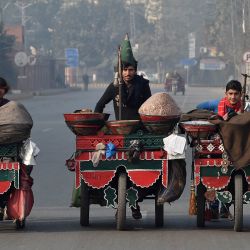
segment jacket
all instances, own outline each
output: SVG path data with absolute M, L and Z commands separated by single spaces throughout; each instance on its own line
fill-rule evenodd
M 127 87 L 126 84 L 122 84 L 121 96 L 122 100 L 122 109 L 121 120 L 128 120 L 139 119 L 138 111 L 140 107 L 151 95 L 151 91 L 149 85 L 149 81 L 140 76 L 136 75 L 134 78 L 130 87 Z M 95 108 L 95 112 L 102 113 L 106 105 L 112 100 L 114 108 L 116 120 L 120 119 L 119 118 L 119 87 L 114 85 L 113 83 L 110 83 L 103 95 L 97 103 Z

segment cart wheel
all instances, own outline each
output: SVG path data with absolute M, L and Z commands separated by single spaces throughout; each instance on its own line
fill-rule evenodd
M 80 225 L 83 226 L 88 226 L 89 224 L 89 193 L 89 189 L 86 183 L 82 180 L 81 183 L 81 196 L 80 201 L 81 205 L 80 210 Z
M 234 186 L 235 184 L 235 191 L 234 210 L 234 231 L 236 231 L 238 232 L 242 230 L 243 222 L 243 186 L 242 175 L 238 175 L 240 174 L 236 175 L 234 181 L 235 181 Z
M 126 173 L 120 173 L 119 177 L 118 178 L 118 198 L 117 217 L 117 230 L 123 230 L 125 229 L 126 219 L 126 195 L 127 177 Z
M 197 187 L 197 227 L 204 227 L 205 225 L 205 196 L 204 196 L 206 189 L 202 183 L 200 183 Z
M 25 219 L 21 220 L 16 220 L 16 229 L 18 230 L 26 228 L 25 227 Z
M 155 227 L 163 227 L 164 223 L 164 204 L 158 204 L 157 201 L 158 197 L 156 195 L 155 200 Z

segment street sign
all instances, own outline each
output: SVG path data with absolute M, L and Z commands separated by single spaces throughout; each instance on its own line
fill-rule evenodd
M 195 34 L 193 33 L 189 33 L 188 37 L 189 43 L 189 58 L 195 58 L 195 54 L 196 44 L 195 46 L 196 41 Z
M 71 67 L 78 67 L 79 65 L 79 56 L 78 49 L 76 48 L 66 48 L 65 50 L 66 66 Z
M 181 65 L 188 66 L 193 66 L 197 64 L 197 61 L 193 58 L 185 58 L 187 59 L 182 59 L 180 62 Z
M 250 52 L 245 52 L 243 56 L 243 61 L 249 63 L 250 61 Z
M 19 67 L 23 67 L 27 64 L 29 60 L 27 55 L 26 53 L 21 51 L 21 52 L 16 53 L 15 58 L 14 56 L 14 61 L 17 66 Z

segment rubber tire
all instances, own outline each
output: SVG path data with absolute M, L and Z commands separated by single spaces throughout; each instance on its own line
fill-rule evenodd
M 25 227 L 25 219 L 21 220 L 16 220 L 16 229 L 19 230 L 26 228 Z
M 241 231 L 242 231 L 243 223 L 243 184 L 242 175 L 238 175 L 240 174 L 236 175 L 235 174 L 234 185 L 235 196 L 234 205 L 234 231 L 238 232 Z
M 204 194 L 206 190 L 205 186 L 201 183 L 197 186 L 197 227 L 201 228 L 204 227 L 205 227 L 205 198 Z
M 118 179 L 118 198 L 117 215 L 116 220 L 117 226 L 117 230 L 124 230 L 126 226 L 126 199 L 127 181 L 127 177 L 126 173 L 120 173 Z
M 90 207 L 89 200 L 89 189 L 86 183 L 82 180 L 81 183 L 81 199 L 80 216 L 80 225 L 83 226 L 89 226 L 89 205 Z
M 157 202 L 158 198 L 156 195 L 155 200 L 155 227 L 158 227 L 159 228 L 164 226 L 164 204 L 158 204 Z

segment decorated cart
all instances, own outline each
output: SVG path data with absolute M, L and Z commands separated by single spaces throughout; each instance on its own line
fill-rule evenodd
M 141 120 L 129 120 L 107 121 L 108 115 L 97 113 L 82 112 L 78 113 L 64 114 L 65 120 L 68 126 L 76 136 L 76 148 L 72 158 L 66 161 L 68 169 L 75 171 L 75 189 L 81 188 L 80 211 L 80 223 L 83 227 L 89 225 L 89 208 L 91 204 L 99 204 L 103 206 L 112 207 L 117 209 L 116 217 L 118 230 L 122 230 L 126 228 L 126 206 L 136 208 L 137 204 L 144 199 L 153 199 L 155 202 L 155 226 L 159 227 L 163 226 L 164 220 L 164 202 L 170 202 L 178 199 L 182 193 L 185 185 L 186 177 L 185 163 L 184 156 L 177 158 L 173 157 L 169 161 L 169 156 L 166 150 L 164 150 L 164 138 L 171 134 L 173 130 L 180 118 L 180 115 L 164 116 L 157 116 L 140 114 Z
M 250 167 L 248 166 L 238 169 L 234 166 L 230 158 L 225 149 L 221 135 L 218 134 L 218 128 L 213 124 L 207 121 L 188 121 L 179 124 L 186 132 L 190 136 L 191 140 L 190 144 L 193 149 L 193 180 L 196 193 L 197 211 L 197 227 L 205 227 L 205 216 L 206 204 L 210 201 L 219 200 L 222 205 L 234 203 L 234 231 L 241 231 L 243 226 L 243 204 L 246 204 L 250 202 Z
M 25 220 L 32 208 L 33 204 L 33 195 L 31 189 L 33 182 L 32 178 L 29 175 L 32 169 L 32 166 L 27 166 L 22 163 L 22 159 L 20 157 L 20 151 L 23 145 L 22 143 L 12 143 L 8 144 L 0 145 L 0 191 L 1 207 L 0 220 L 8 219 L 15 221 L 17 229 L 21 229 L 25 227 Z
M 17 229 L 25 227 L 25 219 L 29 214 L 33 205 L 33 194 L 31 188 L 34 180 L 30 177 L 30 173 L 34 164 L 33 156 L 39 151 L 33 142 L 29 139 L 33 122 L 31 116 L 22 104 L 11 101 L 0 107 L 0 184 L 0 220 L 6 219 L 15 221 Z

